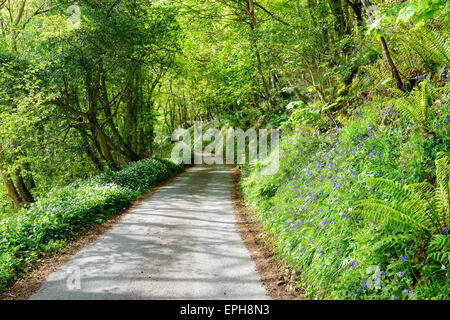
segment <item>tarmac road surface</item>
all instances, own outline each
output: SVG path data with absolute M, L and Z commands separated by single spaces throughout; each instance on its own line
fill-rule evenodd
M 39 292 L 31 296 L 31 300 L 68 300 L 77 299 L 90 300 L 105 299 L 109 300 L 128 299 L 136 300 L 149 299 L 216 299 L 270 299 L 261 282 L 255 266 L 241 239 L 233 212 L 230 191 L 232 172 L 227 165 L 194 166 L 171 183 L 163 187 L 128 214 L 116 225 L 94 242 L 88 245 L 44 281 Z

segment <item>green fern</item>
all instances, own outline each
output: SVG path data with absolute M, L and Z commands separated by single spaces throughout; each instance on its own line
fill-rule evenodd
M 423 128 L 428 128 L 429 124 L 428 122 L 429 114 L 429 107 L 432 106 L 435 93 L 426 80 L 415 87 L 411 93 L 403 94 L 400 98 L 392 100 L 393 106 L 404 116 L 409 120 L 415 123 Z
M 434 235 L 430 242 L 428 252 L 428 257 L 435 261 L 439 263 L 444 264 L 449 262 L 450 254 L 450 236 L 447 234 L 441 234 L 437 235 Z
M 431 65 L 436 64 L 442 66 L 446 66 L 450 65 L 450 34 L 446 27 L 439 31 L 431 28 L 424 28 L 414 31 L 411 30 L 400 38 L 403 45 L 409 48 L 420 56 L 424 62 Z
M 419 183 L 404 185 L 398 182 L 380 178 L 370 178 L 367 183 L 379 191 L 389 195 L 389 200 L 371 199 L 360 200 L 356 204 L 356 212 L 370 219 L 372 219 L 380 223 L 386 223 L 400 230 L 405 231 L 422 232 L 434 234 L 442 232 L 449 223 L 450 209 L 450 157 L 442 153 L 437 154 L 436 167 L 437 187 L 434 188 L 426 183 Z
M 437 189 L 436 190 L 436 203 L 439 214 L 440 213 L 441 217 L 447 227 L 449 221 L 447 220 L 450 209 L 450 158 L 443 153 L 439 153 L 437 156 L 436 165 L 437 169 L 436 170 Z

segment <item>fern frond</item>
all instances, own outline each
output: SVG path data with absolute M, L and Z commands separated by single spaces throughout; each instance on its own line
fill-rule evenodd
M 414 88 L 412 92 L 410 93 L 403 94 L 403 96 L 397 99 L 392 100 L 393 105 L 400 113 L 411 121 L 423 127 L 428 127 L 428 108 L 432 105 L 433 101 L 433 97 L 435 93 L 433 89 L 429 85 L 426 80 L 421 82 L 418 87 Z
M 438 200 L 438 209 L 444 224 L 444 226 L 448 226 L 450 213 L 450 157 L 438 155 L 438 159 L 435 161 L 436 165 L 436 172 L 437 188 L 436 197 Z
M 367 217 L 383 223 L 389 223 L 404 230 L 423 231 L 433 233 L 438 233 L 442 232 L 449 222 L 450 194 L 450 157 L 442 153 L 438 153 L 436 163 L 436 169 L 437 185 L 436 189 L 426 183 L 416 183 L 408 185 L 403 185 L 398 182 L 380 178 L 369 178 L 367 183 L 372 186 L 378 191 L 385 193 L 389 196 L 388 200 L 372 199 L 361 200 L 356 203 L 356 211 Z
M 422 195 L 429 195 L 431 198 L 433 194 L 433 187 L 429 185 L 430 184 L 423 182 L 425 183 L 416 183 L 410 184 L 406 187 L 407 189 Z
M 423 123 L 423 119 L 421 119 L 419 115 L 416 113 L 415 108 L 412 107 L 413 103 L 412 103 L 405 97 L 404 97 L 394 101 L 393 104 L 394 108 L 398 110 L 403 116 L 409 120 L 414 123 L 422 124 Z
M 403 34 L 400 39 L 403 45 L 409 48 L 415 52 L 421 57 L 423 61 L 430 65 L 434 64 L 438 64 L 442 66 L 446 66 L 450 65 L 450 47 L 449 34 L 444 30 L 436 30 L 429 28 L 425 28 L 414 31 L 411 30 L 408 34 Z
M 408 211 L 397 208 L 387 201 L 376 199 L 364 199 L 356 202 L 356 212 L 361 214 L 380 223 L 389 224 L 404 231 L 413 230 L 420 231 L 418 230 L 429 231 L 428 226 L 422 222 L 416 220 L 412 218 Z
M 450 152 L 439 152 L 436 154 L 436 158 L 437 160 L 441 159 L 445 157 L 450 157 Z
M 367 184 L 371 186 L 377 190 L 385 193 L 390 195 L 391 198 L 398 202 L 406 201 L 411 198 L 411 194 L 401 183 L 387 179 L 381 178 L 367 178 Z
M 409 200 L 403 203 L 404 208 L 408 211 L 412 218 L 419 222 L 427 225 L 428 230 L 437 229 L 441 228 L 439 222 L 440 218 L 436 210 L 437 206 L 435 199 L 434 192 L 434 188 L 426 183 L 415 183 L 404 186 L 404 187 L 409 193 Z
M 450 237 L 448 234 L 444 235 L 440 234 L 438 235 L 434 235 L 429 244 L 428 257 L 432 259 L 437 262 L 442 263 L 448 262 L 450 255 Z
M 427 52 L 430 58 L 441 65 L 445 66 L 450 64 L 450 45 L 449 38 L 444 33 L 440 33 L 436 30 L 428 29 L 429 32 L 425 32 L 423 35 L 424 39 L 424 44 L 427 48 Z
M 431 230 L 435 225 L 435 220 L 439 218 L 435 213 L 433 199 L 433 195 L 430 196 L 426 193 L 420 192 L 417 188 L 426 189 L 424 185 L 417 184 L 410 186 L 405 186 L 398 182 L 380 178 L 375 179 L 368 179 L 368 184 L 371 185 L 379 191 L 389 194 L 390 198 L 390 205 L 399 211 L 403 211 L 408 213 L 410 219 L 414 220 L 418 223 L 425 226 L 426 224 L 426 229 Z

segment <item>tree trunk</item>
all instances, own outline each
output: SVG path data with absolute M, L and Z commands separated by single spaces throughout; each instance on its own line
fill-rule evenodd
M 359 0 L 356 0 L 353 2 L 348 1 L 353 10 L 356 16 L 356 25 L 359 26 L 363 26 L 363 17 L 361 5 L 358 1 Z
M 100 150 L 105 159 L 110 162 L 114 162 L 111 152 L 107 144 L 107 142 L 105 134 L 101 131 L 97 131 L 96 138 L 97 136 L 97 141 L 100 148 Z
M 268 101 L 272 109 L 273 103 L 268 84 L 264 75 L 262 63 L 261 55 L 259 50 L 255 32 L 258 28 L 258 25 L 254 9 L 254 0 L 247 0 L 247 10 L 250 20 L 250 25 L 252 32 L 252 39 L 251 39 L 254 50 L 254 52 L 257 62 L 257 68 L 259 75 L 261 79 L 263 89 L 265 97 Z
M 19 193 L 21 198 L 24 202 L 29 203 L 35 202 L 35 199 L 34 199 L 25 182 L 23 177 L 21 168 L 17 161 L 16 150 L 18 149 L 17 147 L 17 143 L 15 139 L 11 139 L 11 145 L 14 149 L 12 153 L 12 160 L 16 167 L 14 171 L 14 179 L 16 183 L 17 190 Z
M 102 162 L 97 155 L 95 150 L 92 146 L 88 135 L 86 131 L 82 130 L 78 130 L 80 131 L 82 140 L 83 146 L 87 155 L 94 165 L 97 170 L 101 172 L 103 172 L 105 168 Z
M 380 42 L 384 56 L 391 74 L 393 78 L 394 78 L 398 89 L 402 91 L 405 91 L 404 85 L 399 74 L 397 69 L 390 55 L 385 39 L 381 35 L 380 40 Z
M 25 179 L 28 183 L 28 186 L 30 190 L 36 188 L 36 183 L 32 173 L 30 163 L 27 161 L 25 161 L 22 166 L 23 168 L 26 172 Z M 25 151 L 24 150 L 24 154 L 25 158 L 27 156 Z
M 132 85 L 128 92 L 127 109 L 127 114 L 125 118 L 125 122 L 124 135 L 126 143 L 131 149 L 136 150 L 137 139 L 136 134 L 137 136 L 137 108 L 136 101 L 137 101 L 136 97 L 137 91 L 136 93 L 137 88 Z
M 11 25 L 11 41 L 12 47 L 15 52 L 17 52 L 17 35 L 16 33 L 17 27 L 21 20 L 23 16 L 24 10 L 25 10 L 26 0 L 22 0 L 19 4 L 17 13 L 15 18 Z
M 17 168 L 14 172 L 14 176 L 17 188 L 17 190 L 19 193 L 22 200 L 27 203 L 31 203 L 35 202 L 35 200 L 33 196 L 29 190 L 28 189 L 24 181 L 20 168 Z
M 10 174 L 3 169 L 0 162 L 0 176 L 1 176 L 8 195 L 14 204 L 17 208 L 21 208 L 23 200 L 21 198 L 11 178 Z M 3 150 L 1 144 L 0 146 L 0 161 L 2 160 L 2 156 Z
M 344 12 L 342 8 L 341 0 L 331 0 L 330 5 L 332 11 L 337 21 L 337 25 L 336 30 L 340 35 L 348 34 L 349 33 L 349 29 L 347 28 L 347 24 L 345 20 Z
M 382 49 L 383 55 L 385 59 L 391 74 L 395 81 L 398 89 L 402 91 L 405 91 L 403 83 L 396 67 L 391 57 L 385 40 L 383 36 L 380 37 L 380 42 Z M 369 18 L 373 17 L 370 11 L 369 8 L 368 0 L 361 0 L 362 3 Z
M 135 152 L 133 150 L 128 143 L 126 143 L 124 139 L 115 125 L 114 120 L 112 116 L 110 103 L 108 99 L 108 93 L 106 87 L 106 81 L 103 75 L 101 80 L 102 94 L 100 95 L 102 102 L 105 106 L 104 111 L 106 118 L 111 118 L 108 124 L 112 134 L 112 138 L 115 139 L 118 144 L 118 148 L 112 148 L 118 151 L 122 154 L 130 161 L 138 161 L 142 158 Z M 96 130 L 102 130 L 100 127 Z
M 22 202 L 23 202 L 20 196 L 15 187 L 10 175 L 5 172 L 0 170 L 0 174 L 2 177 L 4 185 L 7 191 L 8 196 L 10 197 L 12 201 L 16 208 L 20 209 L 22 206 Z

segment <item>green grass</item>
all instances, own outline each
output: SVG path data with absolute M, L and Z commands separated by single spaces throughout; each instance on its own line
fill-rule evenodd
M 34 260 L 40 253 L 52 251 L 59 249 L 66 239 L 76 232 L 102 222 L 111 215 L 125 208 L 131 201 L 182 169 L 182 165 L 176 165 L 169 161 L 154 158 L 130 164 L 118 172 L 107 172 L 90 178 L 86 180 L 81 180 L 59 189 L 54 190 L 45 197 L 41 198 L 28 209 L 10 213 L 3 213 L 0 218 L 0 292 L 10 283 L 23 275 L 25 269 L 29 268 Z

